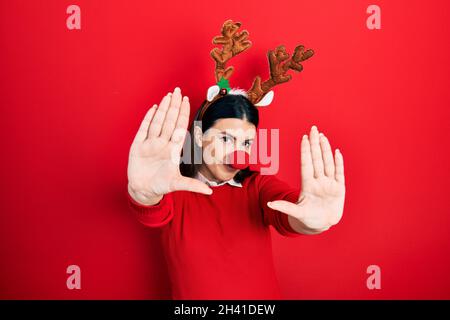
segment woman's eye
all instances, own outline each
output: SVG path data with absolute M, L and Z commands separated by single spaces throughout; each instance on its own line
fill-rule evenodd
M 225 142 L 229 142 L 230 140 L 230 138 L 226 136 L 222 136 L 221 139 Z

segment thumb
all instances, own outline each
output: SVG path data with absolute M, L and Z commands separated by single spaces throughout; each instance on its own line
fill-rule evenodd
M 268 207 L 294 217 L 297 218 L 302 218 L 300 207 L 294 203 L 288 201 L 282 200 L 275 200 L 277 201 L 272 201 L 267 203 Z
M 212 189 L 209 187 L 204 183 L 196 179 L 195 179 L 182 176 L 177 178 L 173 181 L 173 187 L 174 191 L 179 190 L 189 191 L 194 192 L 200 193 L 208 195 L 212 194 Z

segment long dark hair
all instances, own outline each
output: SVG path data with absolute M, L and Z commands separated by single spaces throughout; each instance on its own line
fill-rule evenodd
M 259 122 L 259 113 L 257 108 L 251 103 L 249 99 L 242 95 L 238 94 L 228 94 L 213 102 L 205 111 L 201 120 L 201 124 L 203 133 L 215 124 L 219 119 L 228 118 L 244 119 L 253 124 L 257 129 Z M 202 157 L 201 148 L 195 143 L 194 132 L 195 121 L 199 121 L 199 113 L 207 102 L 206 99 L 197 112 L 191 125 L 189 132 L 191 139 L 186 139 L 184 148 L 190 148 L 191 156 L 188 163 L 180 162 L 180 171 L 183 176 L 194 177 L 198 171 Z M 241 182 L 247 177 L 251 175 L 254 172 L 248 168 L 241 170 L 232 178 L 237 182 Z M 195 156 L 200 157 L 200 159 L 194 159 Z M 185 145 L 190 143 L 190 145 Z

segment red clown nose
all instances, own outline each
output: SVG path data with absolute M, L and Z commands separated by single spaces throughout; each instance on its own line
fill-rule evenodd
M 229 153 L 228 164 L 233 168 L 241 170 L 246 168 L 248 167 L 250 162 L 249 159 L 249 155 L 248 153 L 244 151 L 237 150 L 230 154 Z

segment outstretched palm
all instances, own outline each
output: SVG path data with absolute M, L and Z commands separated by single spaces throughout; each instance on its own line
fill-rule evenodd
M 310 133 L 310 137 L 304 134 L 301 145 L 301 182 L 302 188 L 297 203 L 292 203 L 287 201 L 281 200 L 270 202 L 269 206 L 274 209 L 289 215 L 299 220 L 305 226 L 310 229 L 317 230 L 325 230 L 339 222 L 342 216 L 343 212 L 345 196 L 345 186 L 343 156 L 337 148 L 334 157 L 328 139 L 321 133 L 319 134 L 317 127 L 313 126 Z
M 159 108 L 155 105 L 149 109 L 142 122 L 130 149 L 128 167 L 128 177 L 129 183 L 134 190 L 148 197 L 160 196 L 176 190 L 184 190 L 208 194 L 213 192 L 207 185 L 195 179 L 182 176 L 179 170 L 179 164 L 181 152 L 186 135 L 189 118 L 190 107 L 188 97 L 182 97 L 180 89 L 176 88 L 172 94 L 170 93 L 162 99 Z

